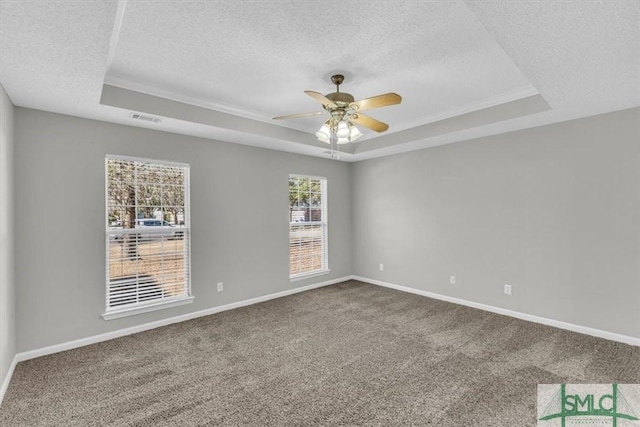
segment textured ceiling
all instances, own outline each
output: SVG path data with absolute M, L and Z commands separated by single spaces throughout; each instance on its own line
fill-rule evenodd
M 492 97 L 516 96 L 523 91 L 532 89 L 528 81 L 463 2 L 377 2 L 352 0 L 345 9 L 343 1 L 313 2 L 266 2 L 262 3 L 222 1 L 210 2 L 184 2 L 180 8 L 173 2 L 157 2 L 152 8 L 147 1 L 128 1 L 113 60 L 105 81 L 117 86 L 144 91 L 265 120 L 281 115 L 320 110 L 319 106 L 302 92 L 307 89 L 326 93 L 335 91 L 329 77 L 334 72 L 346 74 L 346 81 L 342 88 L 359 99 L 391 91 L 403 94 L 403 104 L 371 113 L 393 124 L 393 130 L 421 123 L 441 113 L 485 102 Z M 322 118 L 276 122 L 315 132 L 322 122 Z
M 148 0 L 94 1 L 0 1 L 0 80 L 15 105 L 294 152 L 324 156 L 328 146 L 317 142 L 313 134 L 324 119 L 317 117 L 273 122 L 271 116 L 321 110 L 303 91 L 333 92 L 329 77 L 338 71 L 347 77 L 342 89 L 358 99 L 392 91 L 404 96 L 401 105 L 370 111 L 370 115 L 391 124 L 385 135 L 367 131 L 362 141 L 347 147 L 343 160 L 358 160 L 546 124 L 640 105 L 640 1 L 577 2 L 573 1 L 367 1 L 267 2 Z M 137 121 L 128 116 L 132 110 L 162 117 L 160 124 Z

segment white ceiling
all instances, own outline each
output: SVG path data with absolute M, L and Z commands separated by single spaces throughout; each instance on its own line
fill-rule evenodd
M 312 135 L 324 120 L 321 116 L 273 122 L 273 116 L 322 110 L 304 91 L 334 92 L 329 76 L 338 72 L 347 76 L 341 89 L 360 99 L 387 92 L 397 92 L 404 98 L 401 105 L 369 111 L 369 115 L 390 124 L 390 130 L 381 135 L 367 130 L 362 141 L 345 148 L 342 160 L 354 161 L 633 107 L 640 105 L 640 1 L 495 1 L 479 0 L 457 1 L 258 1 L 204 0 L 20 1 L 0 0 L 0 80 L 15 105 L 90 118 L 324 157 L 328 148 Z M 159 124 L 130 119 L 131 111 L 147 113 L 163 119 Z

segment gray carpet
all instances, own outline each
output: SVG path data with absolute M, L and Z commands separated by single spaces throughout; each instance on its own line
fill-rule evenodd
M 217 425 L 276 426 L 347 425 L 508 426 L 535 426 L 537 383 L 640 383 L 640 348 L 582 335 L 367 284 L 351 281 L 126 337 L 19 363 L 0 410 L 1 426 L 194 426 Z

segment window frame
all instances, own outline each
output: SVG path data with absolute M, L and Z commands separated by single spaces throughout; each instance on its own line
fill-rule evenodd
M 291 173 L 288 177 L 290 181 L 293 178 L 300 178 L 320 181 L 321 204 L 321 221 L 297 222 L 291 222 L 291 211 L 288 212 L 289 230 L 288 248 L 289 268 L 289 278 L 291 282 L 305 279 L 330 273 L 329 262 L 329 232 L 328 209 L 328 179 L 325 177 Z M 322 241 L 322 264 L 321 268 L 311 271 L 300 272 L 291 274 L 291 235 L 292 227 L 314 225 L 320 224 L 323 238 Z M 288 188 L 286 193 L 290 194 L 290 188 Z M 289 210 L 292 208 L 289 204 Z
M 186 163 L 119 155 L 107 154 L 105 158 L 104 180 L 105 190 L 104 224 L 105 230 L 105 291 L 104 312 L 101 317 L 105 320 L 110 320 L 149 312 L 178 306 L 192 303 L 194 299 L 191 289 L 191 238 L 190 197 L 190 165 Z M 109 307 L 110 259 L 110 240 L 109 235 L 114 233 L 109 226 L 109 186 L 108 165 L 110 160 L 121 160 L 163 166 L 184 168 L 184 211 L 183 215 L 184 221 L 184 227 L 180 229 L 184 234 L 185 245 L 186 293 L 178 296 L 146 301 L 114 307 Z

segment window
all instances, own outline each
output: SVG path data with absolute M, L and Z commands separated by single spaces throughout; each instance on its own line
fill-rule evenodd
M 189 165 L 111 156 L 107 156 L 106 164 L 106 311 L 103 317 L 109 319 L 191 302 L 189 248 L 190 233 L 189 214 Z
M 327 233 L 327 182 L 325 178 L 290 175 L 289 180 L 289 241 L 290 263 L 290 278 L 295 279 L 328 272 Z

